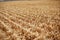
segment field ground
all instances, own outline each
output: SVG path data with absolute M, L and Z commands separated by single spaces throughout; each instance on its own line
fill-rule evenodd
M 0 2 L 0 40 L 60 40 L 60 3 L 59 5 L 60 1 L 11 1 L 13 2 L 9 1 L 11 2 Z

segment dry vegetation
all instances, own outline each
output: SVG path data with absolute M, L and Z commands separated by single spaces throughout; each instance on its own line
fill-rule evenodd
M 60 40 L 60 10 L 59 1 L 38 1 L 40 2 L 37 1 L 32 2 L 34 1 L 32 1 L 28 2 L 30 1 L 21 2 L 23 1 L 19 2 L 18 1 L 16 2 L 0 2 L 0 40 Z

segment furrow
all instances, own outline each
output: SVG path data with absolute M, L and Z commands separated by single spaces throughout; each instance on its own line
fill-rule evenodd
M 0 31 L 1 29 L 5 32 L 9 30 L 8 29 L 7 26 L 3 23 L 4 22 L 0 20 Z
M 11 22 L 8 20 L 4 18 L 6 17 L 2 17 L 4 16 L 0 14 L 0 20 L 6 24 L 4 25 L 7 25 L 8 30 L 9 28 L 12 29 L 10 28 L 15 27 L 15 25 Z
M 10 22 L 11 22 L 15 25 L 17 26 L 15 27 L 19 27 L 24 30 L 31 34 L 37 36 L 35 35 L 36 33 L 31 32 L 30 29 L 27 29 L 16 23 L 12 21 L 6 17 L 2 15 L 2 16 Z M 1 14 L 0 13 L 0 15 L 1 15 Z
M 15 22 L 20 24 L 21 23 L 22 24 L 23 23 L 23 24 L 26 24 L 27 26 L 31 26 L 32 27 L 32 26 L 35 27 L 35 25 L 32 24 L 24 21 L 22 19 L 19 19 L 20 17 L 18 18 L 17 15 L 15 16 L 9 15 L 8 13 L 1 13 L 7 17 L 8 17 L 13 20 L 11 20 Z M 21 23 L 21 22 L 23 22 Z
M 16 14 L 18 18 L 19 17 L 23 19 L 24 21 L 29 22 L 30 22 L 30 23 L 34 21 L 34 20 L 31 19 L 35 16 L 33 16 L 34 15 L 36 14 L 27 13 L 30 15 L 26 15 L 26 12 L 25 14 L 23 13 L 17 12 L 18 10 L 18 8 L 16 12 L 16 9 L 12 8 L 9 8 L 10 10 L 12 13 L 11 13 L 9 14 L 12 15 L 13 15 L 13 14 L 11 14 L 14 13 L 14 14 L 15 17 Z M 32 17 L 30 16 L 32 15 Z M 7 10 L 8 12 L 8 9 Z M 12 10 L 14 11 L 11 11 Z

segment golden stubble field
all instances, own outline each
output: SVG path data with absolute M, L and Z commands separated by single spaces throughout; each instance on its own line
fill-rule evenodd
M 0 40 L 60 40 L 60 5 L 59 7 L 60 4 L 59 3 L 60 1 L 11 1 L 13 2 L 9 1 L 11 2 L 0 2 Z

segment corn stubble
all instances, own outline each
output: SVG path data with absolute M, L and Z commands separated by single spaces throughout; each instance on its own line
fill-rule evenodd
M 13 2 L 0 2 L 0 40 L 60 40 L 60 10 L 59 1 L 38 1 L 40 2 L 36 1 L 32 1 L 28 2 L 30 1 L 24 1 L 26 2 L 22 1 L 18 2 L 19 1 L 15 1 Z

